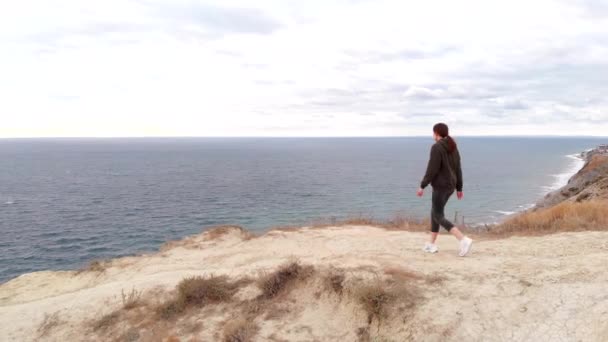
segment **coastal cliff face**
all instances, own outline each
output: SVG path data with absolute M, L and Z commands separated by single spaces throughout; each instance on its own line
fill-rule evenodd
M 585 161 L 583 168 L 570 178 L 567 185 L 546 195 L 543 199 L 538 202 L 533 210 L 551 207 L 563 202 L 581 202 L 600 199 L 608 199 L 608 148 L 604 145 L 587 152 L 583 152 L 581 156 Z

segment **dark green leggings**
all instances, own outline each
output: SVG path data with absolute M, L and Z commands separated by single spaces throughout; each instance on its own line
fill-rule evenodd
M 445 218 L 444 209 L 451 195 L 453 194 L 454 190 L 433 189 L 432 198 L 431 223 L 431 231 L 438 234 L 440 226 L 443 226 L 448 232 L 455 226 L 450 221 Z

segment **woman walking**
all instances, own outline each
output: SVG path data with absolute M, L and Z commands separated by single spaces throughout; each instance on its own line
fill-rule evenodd
M 450 197 L 456 189 L 458 200 L 463 199 L 463 184 L 460 157 L 457 145 L 453 138 L 449 136 L 448 126 L 443 123 L 438 123 L 433 128 L 435 144 L 431 147 L 430 157 L 425 175 L 417 192 L 418 197 L 423 197 L 425 187 L 431 184 L 433 189 L 432 198 L 431 223 L 431 235 L 430 242 L 428 242 L 422 250 L 429 253 L 434 253 L 438 252 L 438 248 L 435 243 L 441 225 L 449 232 L 459 240 L 459 256 L 465 256 L 470 251 L 473 240 L 463 235 L 461 231 L 445 218 L 444 209 Z

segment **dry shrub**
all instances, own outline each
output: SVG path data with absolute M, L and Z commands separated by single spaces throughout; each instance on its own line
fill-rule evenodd
M 324 285 L 324 288 L 333 292 L 339 295 L 343 294 L 344 287 L 345 275 L 343 271 L 335 268 L 331 268 L 324 276 L 322 280 Z
M 246 301 L 241 303 L 241 309 L 244 315 L 248 317 L 255 317 L 267 310 L 268 304 L 262 297 Z
M 177 286 L 177 296 L 159 305 L 156 309 L 157 314 L 164 319 L 171 319 L 182 313 L 190 307 L 202 307 L 208 304 L 230 301 L 241 285 L 250 281 L 247 279 L 243 279 L 233 282 L 229 281 L 228 277 L 224 276 L 213 276 L 209 277 L 192 277 L 183 279 Z
M 523 213 L 508 220 L 490 232 L 494 234 L 511 234 L 530 235 L 569 231 L 598 230 L 608 230 L 608 201 L 602 200 L 577 203 L 569 202 L 564 202 L 549 208 Z
M 182 280 L 177 286 L 178 294 L 178 300 L 182 301 L 188 306 L 202 306 L 208 303 L 228 301 L 233 296 L 237 289 L 234 284 L 230 282 L 226 276 L 212 276 L 207 278 L 201 277 L 193 277 Z
M 416 286 L 412 283 L 402 282 L 391 279 L 387 280 L 376 279 L 370 282 L 362 282 L 352 290 L 353 295 L 357 302 L 361 305 L 368 316 L 368 324 L 371 324 L 374 319 L 379 323 L 388 317 L 388 312 L 390 304 L 397 303 L 404 303 L 409 307 L 413 307 L 416 303 L 418 299 L 416 292 Z
M 171 299 L 158 305 L 155 310 L 159 317 L 165 320 L 171 319 L 179 315 L 185 311 L 185 307 L 184 303 L 179 301 L 175 299 Z
M 82 273 L 89 272 L 101 273 L 105 272 L 107 268 L 111 265 L 111 261 L 105 260 L 93 260 L 86 266 L 76 271 L 76 275 L 78 275 Z
M 311 275 L 314 270 L 312 266 L 302 266 L 296 261 L 292 261 L 281 265 L 278 269 L 271 273 L 264 275 L 258 279 L 257 285 L 263 293 L 259 297 L 266 299 L 270 299 L 275 297 L 288 289 L 299 280 L 305 279 Z
M 224 225 L 222 226 L 216 226 L 205 228 L 203 228 L 202 237 L 199 235 L 190 236 L 180 240 L 170 241 L 163 244 L 160 249 L 161 252 L 166 252 L 177 247 L 190 248 L 201 248 L 201 241 L 209 241 L 217 239 L 227 234 L 232 230 L 236 230 L 240 232 L 241 236 L 245 241 L 255 237 L 254 234 L 239 226 L 235 225 Z
M 381 320 L 386 316 L 386 305 L 393 300 L 392 294 L 388 292 L 383 283 L 378 282 L 373 284 L 365 284 L 356 289 L 355 296 L 358 302 L 362 305 L 364 310 L 368 315 L 368 324 L 371 324 L 374 318 Z
M 252 340 L 258 330 L 257 325 L 250 320 L 242 318 L 237 319 L 229 322 L 224 326 L 223 335 L 223 342 L 248 342 Z
M 130 310 L 141 305 L 141 292 L 136 290 L 133 288 L 128 294 L 124 292 L 124 290 L 121 291 L 122 301 L 123 305 L 123 309 L 128 310 Z
M 247 236 L 250 236 L 250 233 L 242 227 L 241 226 L 233 225 L 226 225 L 224 226 L 220 226 L 212 227 L 205 231 L 205 239 L 208 240 L 214 240 L 219 238 L 225 235 L 234 230 L 238 230 L 239 231 Z
M 107 314 L 103 316 L 99 319 L 93 322 L 92 327 L 94 331 L 98 331 L 100 330 L 104 331 L 118 322 L 121 316 L 119 311 L 114 311 L 114 312 Z
M 396 213 L 393 217 L 384 221 L 380 223 L 380 227 L 390 230 L 417 231 L 426 231 L 429 229 L 430 225 L 429 219 L 416 219 L 403 213 Z

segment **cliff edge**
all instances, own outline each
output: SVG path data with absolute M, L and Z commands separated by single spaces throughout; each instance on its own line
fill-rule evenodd
M 583 152 L 581 155 L 585 162 L 584 166 L 577 173 L 571 177 L 566 185 L 559 189 L 547 194 L 544 198 L 537 203 L 534 210 L 553 206 L 563 202 L 581 202 L 600 199 L 608 199 L 608 145 L 600 145 L 600 146 L 587 152 Z

